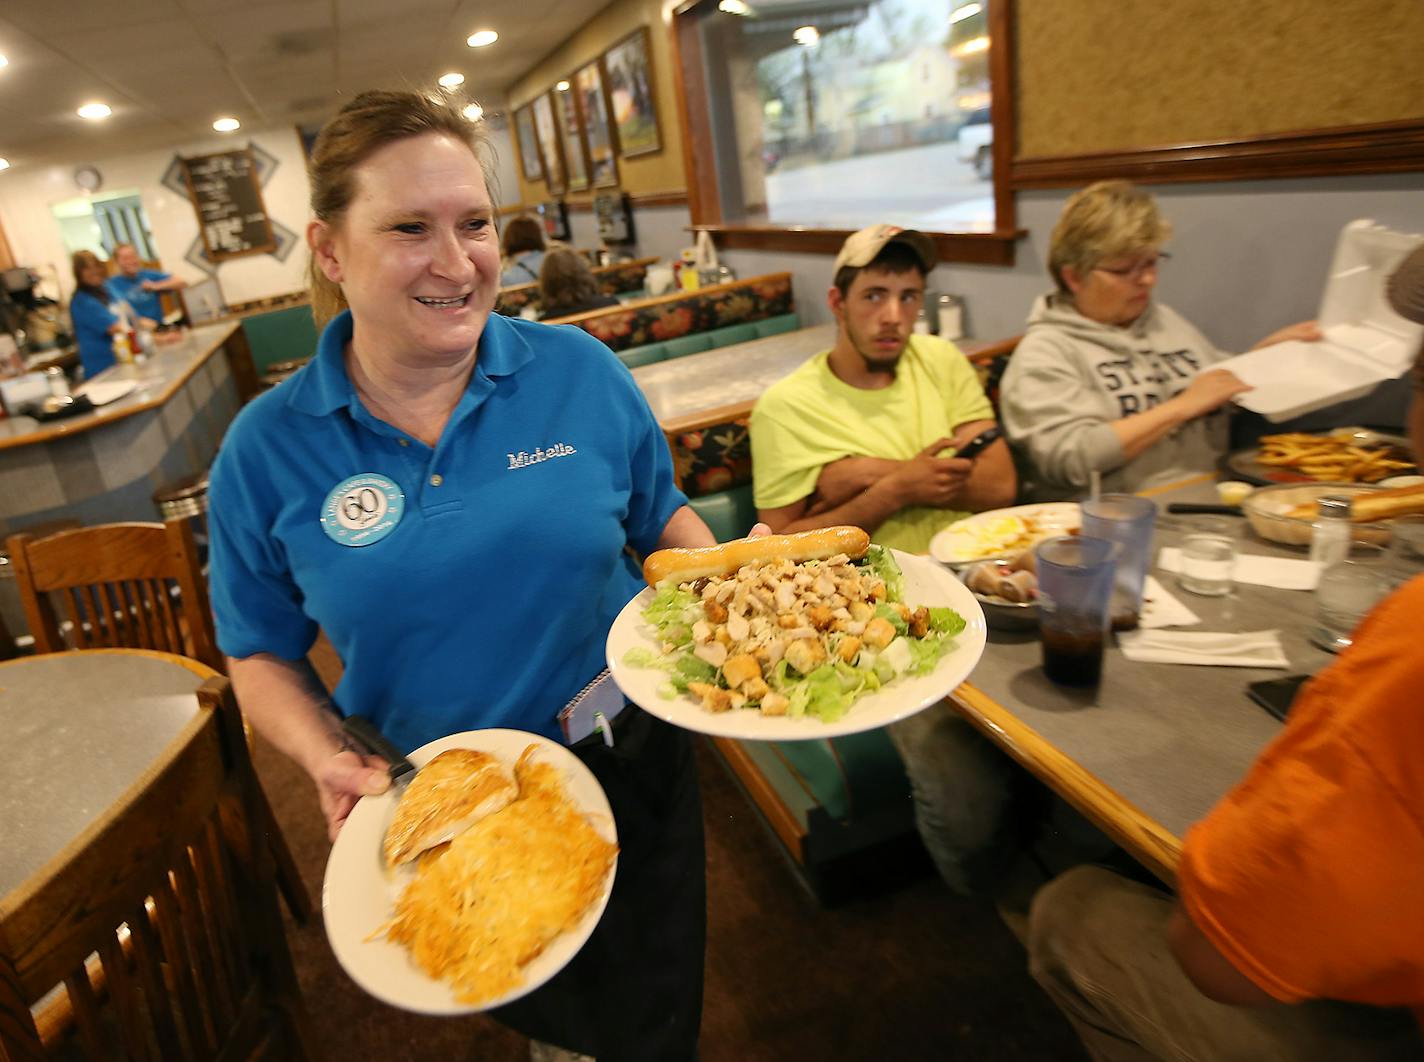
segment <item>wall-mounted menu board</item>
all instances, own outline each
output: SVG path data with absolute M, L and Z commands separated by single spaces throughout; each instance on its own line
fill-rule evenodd
M 222 153 L 182 159 L 188 192 L 198 217 L 200 233 L 208 256 L 214 263 L 251 254 L 269 253 L 276 250 L 277 243 L 262 199 L 259 176 L 252 152 L 247 148 Z

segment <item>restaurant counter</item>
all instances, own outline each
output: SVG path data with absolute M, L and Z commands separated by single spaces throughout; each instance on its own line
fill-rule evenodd
M 0 419 L 0 539 L 33 526 L 65 518 L 87 525 L 117 521 L 161 519 L 151 497 L 156 488 L 207 469 L 226 430 L 240 406 L 234 359 L 250 358 L 240 325 L 231 322 L 195 328 L 178 343 L 161 346 L 142 365 L 119 365 L 97 376 L 93 383 L 134 381 L 134 391 L 89 413 L 43 423 L 25 415 Z M 15 634 L 26 629 L 12 581 L 0 578 L 0 615 Z

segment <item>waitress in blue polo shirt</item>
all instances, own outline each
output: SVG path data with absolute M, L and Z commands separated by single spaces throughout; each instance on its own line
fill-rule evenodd
M 322 130 L 311 157 L 313 308 L 324 328 L 315 357 L 300 373 L 250 404 L 232 425 L 211 475 L 213 601 L 220 638 L 242 706 L 254 725 L 312 775 L 333 837 L 359 796 L 385 790 L 380 762 L 351 752 L 306 656 L 320 627 L 346 666 L 333 698 L 339 712 L 368 715 L 405 751 L 449 733 L 484 727 L 515 727 L 558 738 L 557 712 L 601 669 L 611 619 L 641 585 L 626 551 L 712 544 L 712 536 L 674 485 L 667 445 L 638 388 L 607 348 L 583 332 L 491 315 L 500 279 L 494 211 L 474 148 L 474 128 L 454 110 L 412 92 L 371 92 L 356 97 Z M 705 910 L 701 815 L 689 738 L 631 706 L 615 720 L 616 743 L 573 746 L 603 785 L 614 811 L 622 851 L 611 902 L 589 944 L 549 985 L 495 1015 L 532 1036 L 600 1059 L 692 1059 L 700 1016 Z
M 76 289 L 70 303 L 70 314 L 85 379 L 90 379 L 116 364 L 112 337 L 124 327 L 119 317 L 111 307 L 112 299 L 104 284 L 105 266 L 94 253 L 86 250 L 75 252 L 71 262 Z

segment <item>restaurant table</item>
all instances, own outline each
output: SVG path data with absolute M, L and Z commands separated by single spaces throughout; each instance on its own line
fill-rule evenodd
M 1160 547 L 1175 545 L 1204 518 L 1167 514 L 1168 502 L 1217 502 L 1214 484 L 1205 478 L 1154 493 L 1159 510 L 1153 546 L 1153 573 L 1164 588 L 1199 616 L 1202 623 L 1178 630 L 1207 632 L 1277 630 L 1290 668 L 1276 669 L 1129 662 L 1110 639 L 1098 688 L 1085 690 L 1057 686 L 1044 676 L 1037 632 L 989 632 L 989 644 L 969 680 L 951 695 L 951 703 L 988 737 L 1085 815 L 1163 881 L 1173 884 L 1184 832 L 1237 783 L 1282 725 L 1247 697 L 1246 686 L 1253 681 L 1319 671 L 1334 658 L 1307 640 L 1317 614 L 1313 593 L 1239 583 L 1230 597 L 1203 597 L 1181 590 L 1175 575 L 1155 568 Z M 1242 518 L 1237 542 L 1238 552 L 1304 559 L 1307 552 L 1257 538 Z
M 174 655 L 144 650 L 108 649 L 46 654 L 0 663 L 0 734 L 5 734 L 6 758 L 0 806 L 0 898 L 9 894 L 74 840 L 144 774 L 199 710 L 195 690 L 216 673 L 198 662 Z

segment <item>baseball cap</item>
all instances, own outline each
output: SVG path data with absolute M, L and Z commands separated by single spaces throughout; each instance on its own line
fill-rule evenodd
M 938 251 L 932 239 L 921 232 L 886 224 L 877 224 L 857 231 L 847 238 L 834 262 L 833 275 L 845 267 L 864 267 L 874 260 L 884 247 L 893 242 L 903 243 L 913 251 L 928 274 L 938 263 Z

